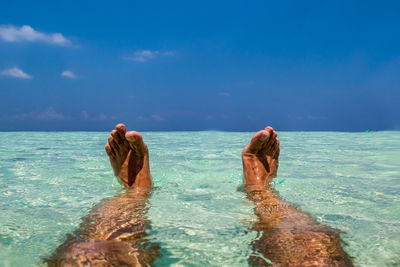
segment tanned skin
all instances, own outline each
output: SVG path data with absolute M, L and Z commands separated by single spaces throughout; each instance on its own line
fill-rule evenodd
M 252 229 L 259 232 L 259 236 L 252 244 L 254 255 L 261 254 L 262 256 L 252 256 L 248 261 L 253 266 L 353 266 L 350 256 L 345 252 L 341 246 L 343 242 L 339 235 L 339 231 L 320 224 L 309 215 L 293 205 L 286 202 L 279 197 L 276 191 L 271 188 L 273 178 L 276 177 L 279 164 L 280 147 L 276 132 L 272 127 L 267 127 L 254 135 L 250 143 L 242 150 L 243 174 L 243 181 L 248 198 L 255 204 L 255 213 L 259 219 Z
M 125 193 L 102 202 L 94 208 L 90 214 L 84 218 L 82 224 L 72 235 L 68 235 L 66 241 L 56 249 L 55 253 L 44 261 L 50 266 L 150 266 L 154 260 L 160 257 L 160 248 L 157 244 L 151 243 L 145 239 L 145 231 L 149 226 L 146 216 L 146 203 L 152 187 L 152 179 L 149 166 L 149 150 L 138 132 L 127 132 L 124 124 L 119 124 L 111 133 L 105 148 L 116 176 L 127 189 Z M 297 207 L 283 201 L 271 187 L 272 179 L 277 175 L 280 148 L 276 132 L 270 126 L 265 129 L 256 133 L 249 144 L 243 150 L 242 155 L 244 176 L 243 181 L 249 199 L 255 203 L 255 212 L 260 219 L 252 228 L 259 232 L 259 238 L 252 243 L 255 254 L 260 253 L 263 257 L 254 256 L 248 260 L 252 266 L 353 266 L 350 258 L 341 247 L 342 241 L 339 236 L 337 230 L 319 224 L 311 217 Z
M 152 186 L 152 179 L 149 166 L 149 154 L 148 149 L 141 136 L 137 131 L 126 132 L 126 127 L 122 124 L 118 124 L 109 137 L 105 148 L 110 160 L 111 165 L 118 180 L 127 188 L 126 192 L 102 202 L 93 209 L 88 216 L 84 217 L 80 226 L 72 235 L 68 235 L 66 241 L 58 247 L 53 255 L 44 261 L 50 266 L 150 266 L 154 260 L 160 257 L 158 244 L 151 243 L 144 238 L 149 227 L 149 223 L 146 217 L 147 202 Z

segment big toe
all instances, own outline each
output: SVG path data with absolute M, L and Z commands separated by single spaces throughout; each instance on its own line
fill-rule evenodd
M 243 153 L 245 153 L 256 154 L 262 150 L 265 144 L 270 138 L 271 132 L 268 130 L 262 130 L 254 134 L 249 144 L 244 148 Z
M 143 141 L 142 135 L 139 133 L 135 131 L 130 131 L 125 134 L 125 137 L 128 142 L 129 142 L 131 149 L 141 154 L 147 152 L 147 147 L 146 145 Z

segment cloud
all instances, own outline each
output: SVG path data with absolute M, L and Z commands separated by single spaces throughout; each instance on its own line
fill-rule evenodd
M 309 115 L 308 118 L 310 120 L 326 120 L 327 118 L 326 116 L 322 115 Z
M 68 70 L 66 70 L 62 72 L 61 75 L 63 77 L 65 77 L 71 79 L 75 79 L 77 78 L 76 73 L 75 75 L 72 71 Z
M 153 120 L 157 121 L 161 121 L 166 120 L 161 115 L 157 114 L 154 114 L 150 116 L 145 116 L 141 115 L 137 116 L 136 119 L 138 121 L 149 121 Z
M 165 119 L 161 116 L 157 114 L 153 114 L 152 116 L 151 114 L 151 118 L 154 120 L 159 121 L 161 121 Z
M 148 50 L 138 50 L 134 52 L 132 56 L 124 57 L 124 59 L 136 62 L 146 62 L 150 60 L 154 59 L 160 56 L 173 56 L 177 53 L 174 51 L 166 51 L 162 52 L 155 50 L 154 51 Z
M 60 33 L 45 33 L 34 30 L 30 25 L 24 25 L 18 28 L 18 27 L 11 25 L 0 25 L 0 39 L 6 42 L 42 42 L 62 46 L 67 46 L 71 44 L 71 41 L 66 38 Z
M 8 76 L 20 79 L 32 79 L 32 76 L 26 73 L 20 69 L 16 67 L 15 67 L 8 69 L 4 70 L 1 72 L 0 73 L 2 75 Z
M 25 113 L 18 115 L 15 116 L 16 119 L 25 119 L 44 120 L 44 121 L 51 120 L 63 120 L 68 118 L 64 115 L 55 111 L 54 108 L 50 107 L 48 107 L 45 111 L 38 113 L 35 112 Z
M 93 115 L 91 116 L 86 110 L 82 110 L 81 112 L 81 116 L 80 118 L 84 120 L 94 121 L 98 121 L 100 120 L 102 121 L 110 119 L 116 119 L 115 116 L 110 115 L 106 115 L 102 113 L 101 113 L 97 116 Z
M 130 60 L 138 62 L 144 62 L 154 58 L 157 56 L 157 51 L 144 50 L 140 50 L 133 53 L 135 54 L 130 58 Z

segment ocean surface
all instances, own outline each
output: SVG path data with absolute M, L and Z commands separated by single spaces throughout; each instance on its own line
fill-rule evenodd
M 250 244 L 257 234 L 249 230 L 255 219 L 252 205 L 238 188 L 242 179 L 241 150 L 251 137 L 253 133 L 207 132 L 142 132 L 143 136 L 150 150 L 150 165 L 156 188 L 149 201 L 151 207 L 147 213 L 152 227 L 147 238 L 160 245 L 162 256 L 155 264 L 161 266 L 246 266 L 248 258 L 254 253 Z M 353 257 L 356 266 L 400 266 L 400 132 L 384 131 L 365 133 L 315 132 L 280 132 L 281 149 L 280 168 L 274 185 L 284 199 L 297 205 L 315 217 L 318 221 L 343 231 L 342 237 L 347 244 L 345 250 Z M 81 217 L 89 213 L 92 207 L 104 199 L 122 192 L 122 188 L 113 176 L 104 148 L 108 132 L 1 132 L 0 137 L 0 266 L 41 266 L 43 258 L 51 254 L 81 222 Z

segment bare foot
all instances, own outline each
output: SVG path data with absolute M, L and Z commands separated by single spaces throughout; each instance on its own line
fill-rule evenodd
M 259 219 L 254 225 L 252 229 L 258 232 L 257 237 L 252 243 L 253 253 L 249 260 L 250 266 L 353 266 L 351 259 L 341 246 L 343 242 L 336 230 L 319 224 L 308 214 L 301 211 L 301 209 L 281 199 L 275 190 L 271 190 L 271 181 L 277 174 L 280 149 L 277 134 L 270 126 L 256 133 L 249 144 L 242 150 L 243 171 L 244 169 L 243 181 L 247 191 L 249 200 L 253 201 L 255 208 L 255 213 Z
M 122 124 L 118 124 L 114 130 L 113 130 L 108 138 L 108 142 L 105 147 L 107 153 L 109 157 L 112 168 L 120 183 L 126 187 L 130 187 L 147 190 L 151 188 L 152 184 L 152 179 L 149 166 L 149 155 L 147 146 L 143 141 L 142 137 L 139 133 L 134 131 L 126 132 L 126 127 Z
M 265 129 L 258 132 L 253 136 L 250 143 L 242 150 L 243 174 L 243 181 L 244 185 L 253 186 L 261 186 L 264 188 L 270 184 L 272 178 L 276 177 L 279 164 L 278 161 L 280 150 L 276 131 L 271 127 L 266 127 Z

